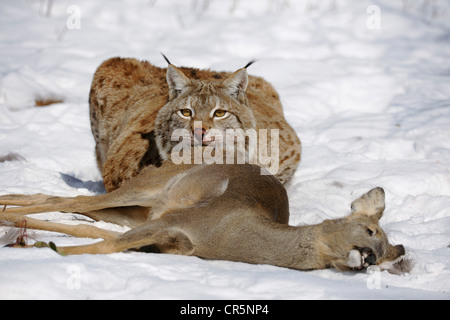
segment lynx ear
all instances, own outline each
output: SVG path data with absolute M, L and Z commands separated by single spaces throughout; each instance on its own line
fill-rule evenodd
M 238 70 L 231 75 L 222 82 L 222 84 L 229 95 L 237 99 L 242 102 L 243 102 L 245 91 L 247 87 L 248 83 L 248 75 L 245 67 Z
M 191 85 L 191 83 L 190 79 L 185 76 L 181 70 L 180 70 L 171 64 L 170 63 L 167 69 L 166 78 L 169 88 L 169 100 L 171 100 L 177 97 Z
M 379 219 L 381 218 L 385 208 L 385 193 L 383 189 L 378 187 L 371 190 L 354 201 L 351 205 L 352 215 L 360 215 L 373 216 Z

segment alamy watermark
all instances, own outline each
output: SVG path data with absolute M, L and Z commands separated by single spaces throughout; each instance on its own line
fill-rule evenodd
M 76 30 L 80 30 L 81 28 L 81 14 L 82 14 L 80 6 L 76 5 L 71 5 L 66 8 L 66 12 L 67 16 L 63 28 L 59 31 L 57 35 L 57 39 L 58 41 L 62 41 L 68 31 Z
M 73 264 L 75 265 L 69 265 L 66 270 L 66 272 L 68 275 L 66 282 L 66 285 L 68 289 L 73 290 L 77 290 L 81 289 L 81 267 L 78 265 Z
M 366 21 L 366 25 L 369 30 L 377 30 L 381 29 L 381 10 L 379 6 L 375 5 L 371 5 L 369 6 L 368 6 L 366 11 L 369 16 L 368 16 Z
M 171 142 L 179 142 L 172 148 L 171 155 L 171 159 L 174 164 L 199 164 L 203 163 L 210 164 L 243 164 L 245 163 L 262 165 L 266 170 L 261 174 L 274 174 L 278 173 L 280 159 L 279 152 L 279 129 L 262 129 L 258 130 L 252 129 L 228 129 L 224 132 L 217 129 L 209 129 L 202 138 L 196 139 L 192 135 L 191 131 L 186 129 L 175 129 L 171 136 Z M 202 121 L 195 121 L 193 133 L 197 130 L 202 130 Z
M 66 20 L 66 28 L 69 30 L 76 30 L 81 29 L 81 8 L 77 5 L 71 5 L 67 7 L 66 12 L 68 16 Z
M 366 285 L 369 290 L 377 289 L 381 289 L 381 272 L 378 266 L 374 268 L 369 268 L 367 269 L 367 273 L 370 274 L 366 281 Z

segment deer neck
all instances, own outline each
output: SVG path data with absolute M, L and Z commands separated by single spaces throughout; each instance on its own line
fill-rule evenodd
M 273 240 L 278 249 L 274 248 L 274 257 L 278 258 L 281 265 L 285 267 L 304 270 L 321 268 L 325 267 L 325 262 L 320 254 L 321 240 L 321 224 L 316 225 L 304 226 L 290 226 L 286 225 L 278 230 L 275 231 Z
M 233 252 L 227 251 L 230 255 L 236 258 L 226 257 L 231 260 L 242 261 L 260 264 L 270 264 L 288 268 L 305 270 L 318 268 L 324 266 L 324 262 L 321 258 L 318 249 L 320 242 L 317 235 L 320 230 L 320 225 L 304 226 L 297 227 L 276 223 L 271 223 L 267 224 L 263 224 L 246 231 L 239 240 L 240 244 L 238 250 L 234 245 Z

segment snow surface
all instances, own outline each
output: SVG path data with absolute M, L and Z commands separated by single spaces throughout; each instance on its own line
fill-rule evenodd
M 311 224 L 348 214 L 351 201 L 375 186 L 385 188 L 387 208 L 380 222 L 393 244 L 403 244 L 415 264 L 409 274 L 395 275 L 384 272 L 343 273 L 332 270 L 302 272 L 272 266 L 205 260 L 194 257 L 137 253 L 61 257 L 49 249 L 22 249 L 0 248 L 0 298 L 7 299 L 330 299 L 450 299 L 450 50 L 450 2 L 444 0 L 374 1 L 305 0 L 166 1 L 9 0 L 0 2 L 0 157 L 14 152 L 23 158 L 0 163 L 0 193 L 46 193 L 65 196 L 93 195 L 101 191 L 101 176 L 96 166 L 89 123 L 87 98 L 93 73 L 102 61 L 112 56 L 133 57 L 147 60 L 162 67 L 166 65 L 159 52 L 165 53 L 174 64 L 231 71 L 240 68 L 253 58 L 260 59 L 248 71 L 270 80 L 280 93 L 287 118 L 303 142 L 303 158 L 295 177 L 289 186 L 292 225 Z M 78 239 L 49 232 L 33 231 L 33 238 L 62 245 L 91 243 L 91 239 Z M 47 213 L 41 218 L 78 224 L 74 215 Z M 64 99 L 63 103 L 40 108 L 33 107 L 35 98 Z M 0 227 L 0 236 L 4 244 L 14 236 L 10 228 Z M 122 229 L 105 223 L 95 223 L 100 227 Z

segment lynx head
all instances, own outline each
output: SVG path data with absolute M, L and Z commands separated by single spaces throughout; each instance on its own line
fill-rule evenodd
M 188 143 L 192 146 L 197 145 L 205 146 L 224 142 L 219 140 L 224 138 L 227 129 L 240 129 L 244 130 L 256 128 L 256 122 L 252 111 L 248 104 L 246 93 L 248 82 L 248 76 L 246 68 L 253 62 L 238 70 L 223 80 L 202 80 L 190 79 L 179 69 L 173 65 L 166 59 L 169 64 L 166 75 L 167 82 L 169 90 L 168 101 L 164 107 L 158 113 L 155 125 L 155 139 L 160 154 L 163 159 L 168 159 L 172 149 L 179 141 L 172 141 L 172 134 L 177 130 L 184 133 L 182 139 L 184 143 Z

